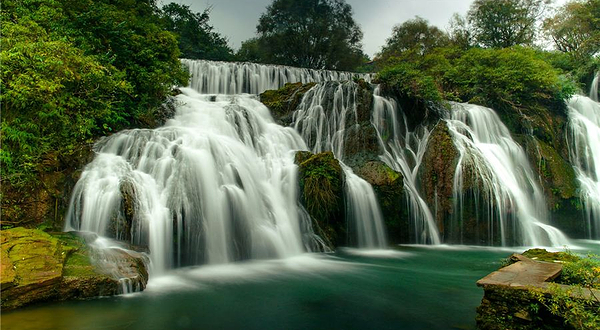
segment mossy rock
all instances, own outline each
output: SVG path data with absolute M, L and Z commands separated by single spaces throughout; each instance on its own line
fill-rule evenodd
M 305 84 L 299 83 L 286 83 L 283 87 L 277 90 L 268 90 L 260 94 L 259 99 L 264 104 L 271 110 L 271 113 L 277 123 L 286 126 L 290 125 L 292 122 L 292 114 L 296 109 L 300 103 L 304 94 L 313 87 L 316 83 L 309 83 Z
M 90 251 L 81 238 L 71 233 L 58 233 L 51 235 L 40 230 L 18 227 L 0 231 L 0 237 L 2 256 L 2 271 L 1 275 L 2 291 L 2 308 L 8 310 L 38 302 L 85 298 L 118 294 L 120 289 L 119 281 L 95 265 L 90 258 Z M 143 262 L 137 265 L 140 279 L 144 276 L 144 286 L 147 279 L 147 272 Z
M 445 121 L 439 121 L 430 134 L 425 153 L 424 154 L 421 167 L 418 174 L 420 179 L 421 186 L 428 205 L 433 206 L 432 209 L 436 210 L 435 217 L 440 234 L 451 241 L 454 234 L 446 230 L 449 226 L 448 223 L 453 212 L 453 199 L 454 177 L 459 153 L 454 144 L 451 134 Z
M 381 161 L 369 161 L 361 165 L 354 168 L 355 173 L 370 184 L 373 188 L 379 205 L 381 209 L 390 243 L 406 243 L 410 242 L 410 220 L 405 206 L 404 186 L 402 174 L 394 170 Z
M 295 160 L 299 167 L 299 181 L 301 196 L 301 201 L 313 220 L 318 235 L 322 237 L 333 248 L 345 242 L 347 232 L 344 217 L 344 184 L 345 180 L 342 169 L 339 162 L 334 156 L 332 152 L 327 152 L 316 154 L 301 151 L 296 154 Z
M 536 138 L 537 137 L 529 136 L 522 141 L 533 169 L 538 173 L 543 189 L 548 208 L 551 212 L 552 223 L 571 237 L 578 238 L 582 238 L 586 237 L 586 226 L 580 198 L 578 194 L 580 184 L 572 166 L 556 147 Z

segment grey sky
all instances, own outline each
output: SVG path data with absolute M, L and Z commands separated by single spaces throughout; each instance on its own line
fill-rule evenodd
M 427 19 L 429 23 L 442 29 L 446 29 L 451 16 L 455 13 L 466 14 L 473 0 L 345 0 L 353 7 L 355 20 L 360 25 L 364 35 L 363 40 L 363 49 L 371 57 L 380 50 L 391 33 L 393 26 L 404 22 L 417 16 Z M 193 11 L 202 11 L 209 6 L 213 8 L 210 17 L 210 23 L 220 33 L 228 38 L 230 44 L 234 49 L 238 49 L 243 41 L 255 36 L 256 28 L 260 15 L 265 12 L 266 8 L 273 0 L 178 0 L 174 1 L 162 0 L 164 3 L 173 2 L 189 5 Z M 566 0 L 558 0 L 559 4 Z

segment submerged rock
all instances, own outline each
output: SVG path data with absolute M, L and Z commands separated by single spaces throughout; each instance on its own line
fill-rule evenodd
M 51 235 L 40 230 L 26 229 L 20 227 L 1 231 L 0 235 L 2 262 L 1 285 L 2 294 L 1 299 L 2 309 L 7 310 L 16 308 L 37 302 L 87 298 L 101 296 L 114 295 L 122 292 L 123 281 L 130 281 L 136 283 L 140 290 L 144 288 L 148 278 L 147 272 L 143 255 L 133 252 L 115 251 L 118 261 L 115 265 L 119 270 L 101 268 L 98 263 L 92 260 L 90 256 L 94 253 L 90 248 L 86 246 L 81 238 L 72 233 L 59 233 Z

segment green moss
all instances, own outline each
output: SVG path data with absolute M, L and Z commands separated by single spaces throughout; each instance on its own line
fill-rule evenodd
M 534 248 L 536 249 L 530 249 L 524 252 L 523 255 L 531 259 L 539 261 L 552 262 L 558 261 L 563 262 L 570 262 L 575 261 L 579 259 L 578 257 L 570 253 L 564 252 L 549 252 L 544 249 Z
M 295 110 L 300 103 L 305 93 L 313 87 L 316 83 L 301 84 L 303 83 L 286 83 L 283 87 L 278 90 L 268 90 L 260 94 L 260 101 L 268 107 L 271 111 L 273 116 L 280 121 L 283 122 L 288 125 L 291 118 L 290 114 Z
M 332 152 L 326 152 L 315 155 L 307 152 L 298 152 L 296 155 L 296 162 L 299 167 L 299 182 L 302 202 L 311 217 L 315 223 L 314 226 L 319 231 L 319 235 L 331 244 L 330 248 L 337 246 L 343 239 L 346 235 L 346 227 L 344 221 L 344 208 L 343 189 L 344 179 L 342 170 L 338 160 L 335 159 Z

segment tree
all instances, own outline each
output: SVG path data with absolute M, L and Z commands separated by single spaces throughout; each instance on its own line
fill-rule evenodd
M 382 46 L 382 50 L 379 54 L 379 57 L 384 60 L 391 57 L 400 55 L 409 51 L 417 55 L 424 55 L 428 53 L 434 48 L 441 47 L 448 45 L 449 39 L 447 34 L 435 26 L 430 26 L 427 20 L 417 16 L 413 19 L 405 22 L 400 25 L 394 26 L 391 37 L 386 40 L 386 45 Z
M 258 37 L 258 45 L 265 56 L 264 61 L 272 63 L 318 69 L 352 70 L 362 63 L 364 55 L 361 49 L 362 32 L 352 17 L 352 8 L 343 0 L 307 0 L 303 1 L 289 0 L 274 0 L 272 4 L 267 7 L 267 11 L 260 17 L 257 27 Z
M 450 43 L 460 48 L 461 49 L 466 50 L 472 47 L 474 43 L 472 31 L 467 19 L 456 12 L 451 18 L 449 22 L 449 35 Z
M 570 53 L 576 57 L 583 58 L 592 56 L 600 51 L 600 0 L 590 0 L 586 1 L 572 1 L 567 3 L 559 9 L 555 15 L 549 18 L 544 21 L 544 29 L 551 37 L 559 51 Z
M 236 56 L 237 60 L 242 61 L 248 62 L 263 63 L 264 61 L 265 55 L 262 51 L 261 47 L 260 47 L 258 38 L 252 38 L 242 42 L 240 49 L 237 51 Z
M 210 12 L 211 8 L 207 8 L 201 13 L 195 13 L 190 10 L 189 6 L 175 3 L 169 3 L 162 8 L 162 16 L 165 22 L 166 29 L 178 35 L 179 47 L 184 58 L 195 59 L 224 60 L 233 60 L 233 51 L 229 46 L 226 38 L 215 32 L 213 27 L 208 24 Z
M 475 0 L 472 5 L 468 14 L 468 20 L 472 27 L 474 37 L 477 43 L 484 47 L 497 48 L 504 48 L 519 45 L 532 45 L 535 39 L 537 31 L 536 22 L 540 19 L 546 8 L 550 0 Z

